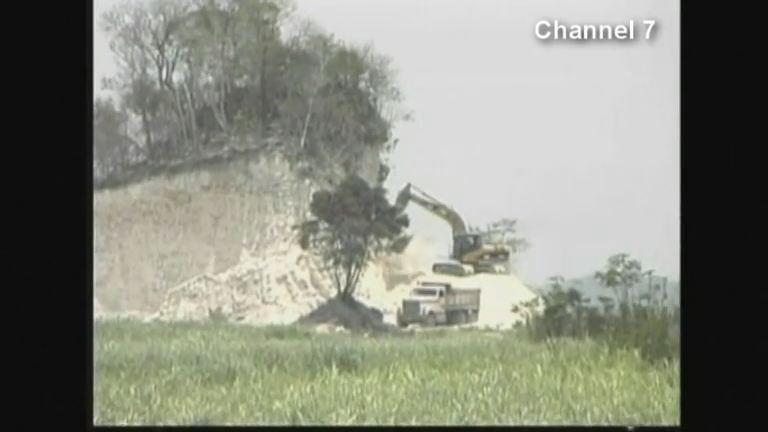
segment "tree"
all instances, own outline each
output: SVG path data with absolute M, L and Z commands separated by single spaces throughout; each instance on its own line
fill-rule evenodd
M 631 296 L 633 287 L 640 282 L 643 276 L 642 267 L 641 263 L 637 260 L 631 259 L 629 255 L 625 253 L 612 255 L 609 259 L 604 272 L 599 271 L 595 273 L 595 277 L 601 285 L 612 290 L 622 310 L 626 310 L 633 299 Z
M 146 4 L 136 3 L 122 3 L 102 16 L 102 28 L 111 36 L 110 47 L 118 64 L 118 75 L 111 80 L 112 86 L 121 96 L 127 107 L 140 118 L 144 137 L 144 147 L 150 157 L 164 156 L 173 151 L 170 147 L 178 144 L 180 136 L 187 142 L 197 137 L 189 124 L 189 102 L 184 99 L 174 79 L 184 49 L 179 42 L 178 34 L 188 10 L 189 2 L 155 0 Z
M 403 232 L 409 225 L 409 217 L 386 200 L 386 190 L 380 186 L 370 187 L 367 182 L 358 176 L 352 175 L 345 178 L 333 191 L 318 191 L 313 194 L 310 209 L 314 218 L 306 221 L 296 227 L 299 232 L 299 241 L 302 248 L 315 250 L 323 257 L 336 288 L 338 296 L 343 300 L 351 300 L 357 287 L 360 277 L 370 261 L 380 254 L 402 253 L 411 238 Z
M 563 336 L 567 335 L 575 337 L 579 337 L 586 334 L 586 328 L 584 320 L 584 300 L 580 291 L 572 287 L 566 289 L 566 280 L 560 275 L 549 277 L 549 286 L 550 290 L 543 297 L 545 307 L 542 319 L 549 336 Z
M 282 128 L 290 137 L 294 144 L 291 148 L 295 151 L 304 151 L 307 145 L 307 136 L 315 109 L 314 102 L 318 97 L 318 93 L 325 83 L 325 71 L 335 43 L 332 36 L 325 34 L 314 22 L 307 20 L 302 20 L 293 34 L 288 38 L 286 45 L 289 49 L 285 59 L 284 72 L 284 80 L 286 84 L 285 98 L 278 108 L 281 119 Z
M 394 148 L 391 130 L 393 122 L 400 119 L 398 110 L 401 99 L 388 58 L 377 54 L 371 47 L 346 44 L 327 34 L 310 21 L 304 21 L 293 34 L 287 31 L 295 8 L 291 0 L 149 0 L 118 5 L 102 16 L 101 25 L 110 36 L 110 47 L 115 55 L 119 72 L 107 82 L 125 107 L 141 126 L 143 159 L 155 165 L 193 160 L 223 151 L 231 144 L 244 143 L 257 147 L 279 143 L 274 147 L 317 180 L 335 182 L 347 174 L 360 172 L 362 160 L 373 151 L 380 154 Z
M 103 99 L 97 98 L 94 102 L 93 112 L 94 166 L 94 173 L 97 180 L 104 178 L 118 171 L 130 162 L 131 153 L 135 146 L 128 133 L 128 114 L 115 106 L 114 102 L 110 99 Z

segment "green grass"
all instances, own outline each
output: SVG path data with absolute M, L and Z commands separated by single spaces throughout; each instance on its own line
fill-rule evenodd
M 427 334 L 369 337 L 339 334 L 318 335 L 297 327 L 257 328 L 220 323 L 143 323 L 126 321 L 95 323 L 94 419 L 96 424 L 498 424 L 527 425 L 590 424 L 679 424 L 679 363 L 675 361 L 653 364 L 643 361 L 636 353 L 611 351 L 588 341 L 560 341 L 538 345 L 513 332 L 445 331 Z

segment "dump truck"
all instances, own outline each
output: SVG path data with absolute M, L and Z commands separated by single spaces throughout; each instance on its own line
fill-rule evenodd
M 406 327 L 411 324 L 419 324 L 427 326 L 463 324 L 477 321 L 479 312 L 480 300 L 480 289 L 464 288 L 456 288 L 449 283 L 426 281 L 420 281 L 411 291 L 409 296 L 403 300 L 397 314 L 397 322 L 400 327 Z

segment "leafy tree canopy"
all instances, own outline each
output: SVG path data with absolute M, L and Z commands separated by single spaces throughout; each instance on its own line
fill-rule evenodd
M 297 226 L 301 248 L 314 250 L 323 257 L 341 298 L 352 298 L 361 276 L 370 261 L 378 255 L 393 253 L 401 253 L 409 243 L 411 237 L 404 233 L 409 224 L 409 220 L 406 214 L 388 202 L 385 189 L 381 186 L 371 187 L 365 180 L 355 175 L 349 175 L 333 190 L 313 193 L 310 209 L 313 218 Z

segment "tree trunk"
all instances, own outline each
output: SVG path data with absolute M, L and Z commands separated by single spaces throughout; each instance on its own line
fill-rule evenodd
M 151 132 L 149 124 L 148 115 L 146 109 L 142 107 L 141 110 L 141 115 L 142 127 L 145 137 L 145 143 L 147 151 L 149 151 L 152 145 L 152 141 Z
M 189 132 L 191 144 L 196 147 L 200 147 L 198 145 L 199 141 L 197 131 L 197 126 L 195 116 L 195 102 L 192 93 L 186 81 L 182 82 L 184 89 L 184 93 L 186 97 L 188 109 L 187 108 L 187 113 L 189 120 Z
M 351 291 L 353 290 L 351 282 L 354 262 L 346 267 L 344 282 L 344 287 L 342 293 L 345 296 L 351 296 Z
M 260 71 L 260 115 L 262 126 L 263 124 L 262 130 L 266 130 L 266 126 L 268 122 L 267 116 L 268 114 L 267 106 L 266 63 L 266 59 L 262 58 L 261 66 Z M 266 54 L 266 46 L 261 54 L 263 58 Z
M 300 140 L 300 148 L 303 150 L 306 144 L 306 137 L 312 113 L 312 109 L 313 105 L 314 97 L 310 97 L 307 115 L 306 115 Z
M 174 113 L 179 123 L 179 130 L 181 139 L 183 140 L 185 144 L 189 144 L 189 140 L 187 127 L 181 100 L 180 91 L 173 86 L 169 86 L 169 90 L 172 94 L 175 102 L 174 109 Z
M 339 269 L 335 266 L 333 266 L 330 273 L 337 291 L 337 296 L 342 296 L 343 294 L 343 288 L 341 279 L 338 273 Z
M 226 133 L 228 129 L 228 122 L 226 117 L 225 104 L 226 92 L 225 83 L 222 81 L 219 85 L 219 90 L 214 92 L 214 98 L 208 104 L 221 131 Z

